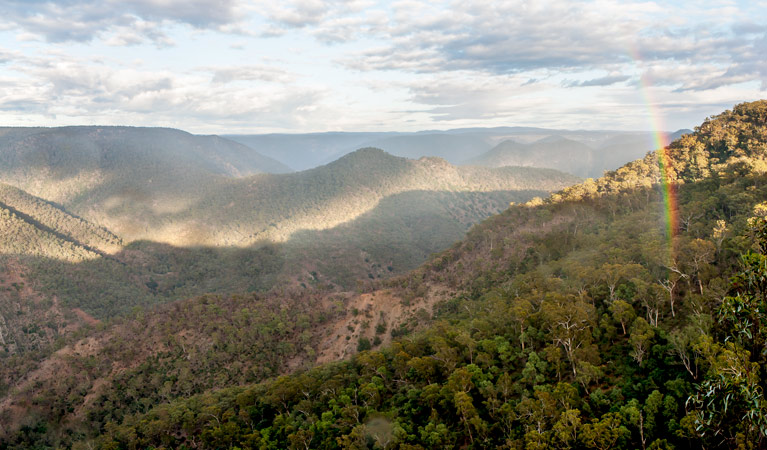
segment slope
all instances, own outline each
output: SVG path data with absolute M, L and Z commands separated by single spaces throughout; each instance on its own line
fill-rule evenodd
M 438 158 L 424 158 L 416 160 L 392 156 L 381 150 L 369 148 L 356 151 L 328 165 L 295 174 L 281 175 L 261 175 L 231 182 L 206 196 L 194 207 L 177 216 L 167 215 L 164 223 L 178 223 L 180 228 L 168 234 L 181 238 L 188 223 L 194 223 L 199 234 L 207 236 L 208 242 L 232 245 L 246 245 L 260 240 L 285 241 L 298 230 L 322 230 L 337 226 L 354 219 L 371 210 L 385 197 L 410 191 L 476 192 L 531 190 L 551 190 L 574 183 L 577 178 L 551 171 L 508 169 L 487 169 L 455 167 Z M 207 242 L 197 235 L 193 242 Z
M 131 229 L 141 226 L 141 221 L 121 223 L 115 216 L 127 219 L 136 215 L 157 215 L 184 207 L 183 200 L 202 195 L 212 186 L 233 178 L 271 170 L 281 172 L 287 169 L 244 146 L 215 136 L 196 136 L 174 129 L 115 127 L 65 127 L 45 129 L 3 129 L 0 141 L 0 180 L 37 196 L 56 203 L 88 220 L 113 230 L 123 237 L 131 237 Z
M 0 255 L 7 256 L 19 256 L 24 255 L 54 258 L 77 262 L 98 257 L 98 251 L 73 239 L 69 234 L 60 232 L 45 225 L 17 209 L 0 202 Z M 75 235 L 79 231 L 83 231 L 84 226 L 73 229 Z M 72 217 L 61 214 L 66 220 Z
M 263 174 L 244 176 L 253 171 L 252 152 L 244 147 L 214 137 L 202 138 L 174 130 L 118 128 L 69 128 L 37 131 L 12 129 L 6 133 L 7 144 L 0 157 L 1 180 L 56 203 L 91 222 L 107 228 L 126 241 L 147 240 L 181 246 L 247 246 L 263 240 L 286 241 L 295 231 L 326 229 L 350 220 L 371 209 L 384 197 L 410 190 L 473 191 L 560 188 L 564 179 L 548 182 L 549 173 L 536 175 L 539 185 L 517 183 L 514 177 L 501 171 L 485 172 L 487 183 L 473 175 L 470 169 L 457 169 L 432 160 L 412 161 L 369 150 L 355 153 L 325 166 L 295 174 Z
M 347 289 L 355 287 L 357 280 L 387 278 L 414 268 L 432 253 L 461 238 L 469 226 L 505 208 L 511 202 L 525 201 L 573 183 L 575 178 L 551 170 L 510 168 L 496 169 L 456 168 L 439 159 L 409 160 L 390 156 L 379 150 L 365 150 L 351 154 L 331 165 L 296 174 L 255 176 L 229 182 L 219 191 L 211 191 L 195 210 L 163 218 L 170 234 L 190 247 L 178 247 L 155 241 L 134 241 L 110 258 L 100 258 L 75 264 L 49 259 L 35 260 L 30 275 L 40 290 L 59 297 L 69 307 L 80 308 L 101 319 L 122 314 L 135 307 L 156 304 L 209 292 L 217 293 L 264 291 L 276 286 L 302 290 L 315 285 Z M 204 242 L 228 242 L 237 246 L 203 246 Z M 194 233 L 178 225 L 195 224 Z
M 96 226 L 72 214 L 57 206 L 9 185 L 0 183 L 0 205 L 4 208 L 10 210 L 38 228 L 45 229 L 48 233 L 55 234 L 60 238 L 90 249 L 96 252 L 109 253 L 121 249 L 122 243 L 119 238 L 104 228 Z
M 27 263 L 32 260 L 47 259 L 72 263 L 83 263 L 101 258 L 105 251 L 112 250 L 120 241 L 107 232 L 17 189 L 3 185 L 0 189 L 0 357 L 47 349 L 58 339 L 76 330 L 91 318 L 79 310 L 62 307 L 56 297 L 48 297 L 37 290 L 27 276 Z
M 738 387 L 763 385 L 754 367 L 766 366 L 762 355 L 739 348 L 746 335 L 730 335 L 730 344 L 718 343 L 739 319 L 718 306 L 742 300 L 727 295 L 729 277 L 738 271 L 737 259 L 750 248 L 749 227 L 763 237 L 765 228 L 747 218 L 765 212 L 765 161 L 767 157 L 767 100 L 741 105 L 703 123 L 695 133 L 601 178 L 567 189 L 548 200 L 515 207 L 475 228 L 466 239 L 407 276 L 388 283 L 388 289 L 344 299 L 327 298 L 330 309 L 382 300 L 425 309 L 420 320 L 429 317 L 429 306 L 438 322 L 432 329 L 397 342 L 380 351 L 365 351 L 351 360 L 257 385 L 217 390 L 143 410 L 141 396 L 121 397 L 110 394 L 95 403 L 111 413 L 133 411 L 132 417 L 90 415 L 91 431 L 102 435 L 88 444 L 119 448 L 186 445 L 198 447 L 244 446 L 330 448 L 367 445 L 385 448 L 539 448 L 562 447 L 597 448 L 733 448 L 740 441 L 760 446 L 766 438 L 757 424 L 764 404 L 742 397 L 761 390 L 738 391 Z M 350 333 L 371 333 L 358 338 L 356 347 L 363 351 L 372 345 L 367 337 L 380 329 L 408 333 L 416 322 L 390 317 L 367 317 L 363 309 L 346 311 Z M 664 207 L 657 190 L 662 174 L 677 190 L 679 223 L 668 242 L 661 217 Z M 7 442 L 59 442 L 66 427 L 40 433 L 38 423 L 61 423 L 53 410 Z M 733 410 L 702 411 L 693 383 L 706 383 L 716 406 L 730 399 Z M 20 396 L 3 404 L 35 409 Z M 62 386 L 36 392 L 56 397 Z M 172 373 L 151 383 L 175 383 Z M 748 376 L 734 379 L 732 373 L 751 368 Z M 305 349 L 303 358 L 316 358 L 315 348 Z M 150 405 L 163 400 L 153 394 L 145 399 Z M 658 171 L 658 158 L 663 158 L 665 173 Z M 45 378 L 35 378 L 39 386 L 46 386 Z M 101 427 L 108 420 L 121 423 Z M 214 373 L 205 378 L 215 384 Z M 714 327 L 714 318 L 725 319 Z

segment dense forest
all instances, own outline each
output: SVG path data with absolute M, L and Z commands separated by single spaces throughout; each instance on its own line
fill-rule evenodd
M 83 331 L 61 346 L 54 358 L 42 360 L 22 383 L 3 387 L 0 448 L 290 448 L 407 449 L 448 448 L 640 448 L 644 449 L 729 448 L 755 449 L 767 446 L 767 405 L 763 396 L 767 381 L 767 323 L 764 318 L 767 258 L 767 100 L 739 105 L 702 123 L 695 131 L 605 176 L 512 207 L 474 227 L 464 239 L 406 275 L 365 285 L 354 295 L 315 290 L 296 296 L 206 296 L 175 303 Z M 354 334 L 351 324 L 345 339 L 359 351 L 353 358 L 312 366 L 322 348 L 319 330 L 345 317 L 368 320 L 369 334 Z M 365 311 L 347 309 L 357 297 L 381 299 L 384 294 L 420 311 L 409 317 L 367 317 Z

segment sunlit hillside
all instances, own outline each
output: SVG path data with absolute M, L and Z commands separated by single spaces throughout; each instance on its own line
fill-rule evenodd
M 429 159 L 416 161 L 393 157 L 380 151 L 367 150 L 355 153 L 323 167 L 295 174 L 252 174 L 258 172 L 283 170 L 278 164 L 241 145 L 215 137 L 201 137 L 166 129 L 73 127 L 58 129 L 6 129 L 1 143 L 0 164 L 4 171 L 0 179 L 45 199 L 56 202 L 71 212 L 112 231 L 125 241 L 147 240 L 175 245 L 248 246 L 261 241 L 284 242 L 296 231 L 329 229 L 354 219 L 374 209 L 379 201 L 391 195 L 412 191 L 476 192 L 557 189 L 576 180 L 550 172 L 456 168 L 442 161 Z

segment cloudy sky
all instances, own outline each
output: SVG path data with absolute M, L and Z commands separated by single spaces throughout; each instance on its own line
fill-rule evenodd
M 0 125 L 19 126 L 93 124 L 178 127 L 195 133 L 237 133 L 443 129 L 470 126 L 532 125 L 561 128 L 650 129 L 654 114 L 667 130 L 690 127 L 737 103 L 767 96 L 767 1 L 534 1 L 474 0 L 450 1 L 196 0 L 1 0 L 0 5 Z

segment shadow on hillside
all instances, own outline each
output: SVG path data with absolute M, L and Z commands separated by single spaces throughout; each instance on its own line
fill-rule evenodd
M 57 296 L 69 308 L 80 308 L 99 319 L 128 313 L 136 307 L 144 307 L 207 293 L 223 293 L 265 291 L 277 286 L 284 290 L 323 289 L 353 289 L 358 283 L 387 278 L 410 270 L 425 261 L 430 254 L 441 251 L 462 238 L 471 225 L 508 207 L 509 202 L 518 202 L 547 194 L 542 191 L 453 192 L 446 191 L 411 191 L 382 199 L 376 208 L 347 223 L 323 231 L 297 231 L 288 242 L 277 244 L 266 241 L 246 248 L 228 247 L 178 247 L 150 241 L 134 241 L 112 257 L 73 263 L 47 258 L 24 257 L 30 268 L 29 277 L 44 294 Z

